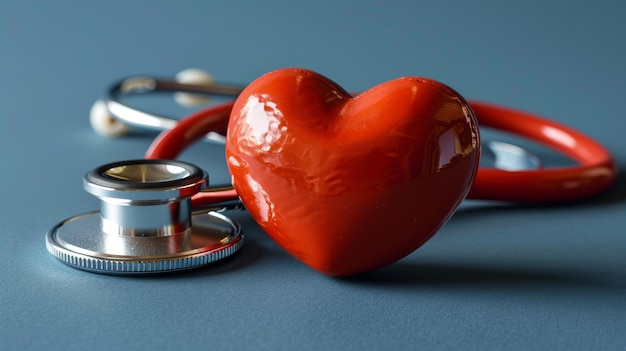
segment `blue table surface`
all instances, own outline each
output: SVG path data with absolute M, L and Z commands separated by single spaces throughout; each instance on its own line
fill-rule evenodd
M 361 350 L 424 349 L 626 350 L 626 179 L 623 175 L 609 192 L 585 201 L 550 206 L 465 203 L 432 240 L 411 255 L 384 269 L 348 279 L 329 278 L 313 271 L 284 252 L 262 232 L 246 212 L 231 213 L 246 229 L 247 245 L 232 259 L 212 267 L 184 274 L 138 278 L 92 274 L 67 267 L 48 254 L 43 241 L 45 232 L 64 218 L 96 208 L 99 202 L 81 189 L 82 174 L 105 162 L 141 157 L 155 134 L 138 131 L 120 140 L 97 136 L 90 128 L 87 117 L 91 104 L 117 79 L 134 74 L 173 75 L 183 68 L 196 67 L 210 71 L 217 80 L 244 84 L 271 70 L 286 66 L 312 68 L 355 92 L 404 75 L 426 76 L 445 82 L 467 97 L 494 102 L 544 115 L 580 130 L 601 141 L 614 154 L 620 168 L 626 172 L 626 120 L 624 102 L 626 71 L 624 1 L 326 1 L 316 2 L 268 1 L 127 1 L 90 2 L 64 1 L 0 2 L 0 281 L 0 346 L 1 350 L 48 349 L 317 349 Z M 206 168 L 217 182 L 229 181 L 221 146 L 205 144 L 192 146 L 181 158 Z

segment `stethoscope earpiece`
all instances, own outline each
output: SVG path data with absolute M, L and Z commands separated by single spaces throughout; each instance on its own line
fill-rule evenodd
M 170 160 L 147 160 L 143 159 L 106 164 L 91 171 L 84 178 L 84 189 L 100 199 L 100 211 L 78 215 L 62 222 L 51 230 L 46 237 L 48 251 L 64 263 L 80 269 L 101 273 L 116 274 L 142 274 L 171 272 L 201 267 L 229 256 L 237 251 L 244 242 L 240 226 L 232 220 L 216 212 L 193 210 L 190 197 L 207 187 L 208 177 L 204 171 L 188 163 Z
M 108 137 L 120 137 L 128 133 L 130 129 L 130 126 L 122 121 L 113 117 L 110 113 L 106 105 L 106 102 L 102 100 L 97 100 L 92 106 L 90 110 L 89 117 L 90 124 L 93 130 L 100 135 Z

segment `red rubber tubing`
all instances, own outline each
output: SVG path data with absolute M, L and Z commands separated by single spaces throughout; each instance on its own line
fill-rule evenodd
M 558 151 L 578 162 L 575 166 L 523 171 L 509 171 L 491 168 L 480 168 L 467 198 L 474 199 L 520 202 L 548 202 L 569 201 L 592 196 L 609 188 L 617 176 L 617 170 L 613 158 L 605 148 L 590 137 L 563 125 L 529 113 L 476 101 L 469 101 L 480 125 L 511 133 L 545 145 Z M 171 159 L 176 158 L 184 149 L 210 132 L 226 130 L 233 102 L 228 102 L 195 113 L 181 120 L 176 127 L 160 134 L 151 145 L 145 157 Z M 200 206 L 236 198 L 238 193 L 234 190 L 202 192 L 192 198 L 192 206 Z
M 515 134 L 545 145 L 570 157 L 580 163 L 574 166 L 523 171 L 508 171 L 491 168 L 480 168 L 473 185 L 468 195 L 468 199 L 482 199 L 521 202 L 547 202 L 568 201 L 585 198 L 602 192 L 611 186 L 617 175 L 616 165 L 610 153 L 601 145 L 591 138 L 575 130 L 555 122 L 524 112 L 481 102 L 472 101 L 470 104 L 480 125 Z
M 146 153 L 145 158 L 152 159 L 174 159 L 186 148 L 212 131 L 225 131 L 227 127 L 230 114 L 233 106 L 233 102 L 228 102 L 199 111 L 185 118 L 181 119 L 174 129 L 163 131 L 153 142 Z M 200 207 L 227 200 L 237 199 L 238 195 L 234 189 L 211 192 L 200 192 L 192 197 L 192 207 Z

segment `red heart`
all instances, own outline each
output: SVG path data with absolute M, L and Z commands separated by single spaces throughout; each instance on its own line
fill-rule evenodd
M 393 263 L 421 246 L 446 222 L 467 194 L 477 171 L 479 156 L 479 135 L 476 121 L 469 105 L 458 93 L 441 83 L 424 78 L 406 77 L 384 83 L 354 97 L 330 80 L 313 72 L 301 69 L 282 69 L 264 75 L 249 85 L 238 98 L 231 113 L 226 148 L 227 163 L 236 189 L 247 209 L 263 229 L 281 246 L 296 258 L 318 271 L 335 276 L 343 276 L 371 270 Z

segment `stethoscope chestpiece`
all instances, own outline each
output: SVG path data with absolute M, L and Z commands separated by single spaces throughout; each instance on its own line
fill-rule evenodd
M 236 252 L 243 245 L 243 236 L 239 225 L 220 213 L 207 211 L 193 211 L 190 197 L 206 188 L 208 181 L 207 173 L 192 164 L 172 160 L 143 159 L 110 163 L 97 168 L 85 175 L 83 182 L 85 190 L 101 200 L 101 211 L 81 214 L 61 222 L 46 234 L 46 243 L 48 251 L 62 262 L 77 268 L 100 273 L 132 275 L 178 271 L 200 267 L 227 257 Z

